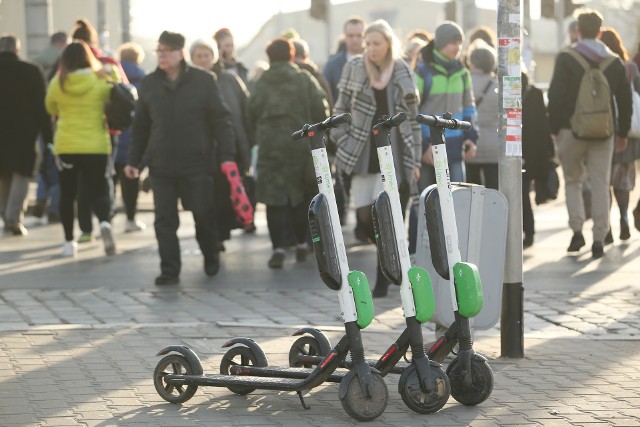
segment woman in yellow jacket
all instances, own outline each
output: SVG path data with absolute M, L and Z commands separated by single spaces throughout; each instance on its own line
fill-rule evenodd
M 60 175 L 60 215 L 65 235 L 63 250 L 63 256 L 75 256 L 77 252 L 77 245 L 73 237 L 75 215 L 74 204 L 77 194 L 78 178 L 82 179 L 84 185 L 90 186 L 92 196 L 91 205 L 100 222 L 101 233 L 106 254 L 111 255 L 115 253 L 115 244 L 109 221 L 109 206 L 108 183 L 106 174 L 108 158 L 112 150 L 104 115 L 104 106 L 109 96 L 111 85 L 105 78 L 105 72 L 86 44 L 80 41 L 69 44 L 61 54 L 59 73 L 51 81 L 45 100 L 47 111 L 52 115 L 58 117 L 56 132 L 54 138 L 54 150 Z

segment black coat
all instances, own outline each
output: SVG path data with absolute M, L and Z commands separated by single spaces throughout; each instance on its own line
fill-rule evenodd
M 554 156 L 554 146 L 551 137 L 547 114 L 542 91 L 534 86 L 528 86 L 524 91 L 523 95 L 522 120 L 522 144 L 524 167 L 528 175 L 533 179 L 543 179 L 548 171 L 548 165 L 550 161 Z
M 46 90 L 43 76 L 38 66 L 20 60 L 16 54 L 9 52 L 1 52 L 0 57 L 0 175 L 11 173 L 18 173 L 29 177 L 33 174 L 36 156 L 36 141 L 38 134 L 42 133 L 45 143 L 50 143 L 52 139 L 51 121 L 45 110 L 44 101 Z
M 141 163 L 143 155 L 148 154 L 150 172 L 155 175 L 176 176 L 211 174 L 218 169 L 219 163 L 226 161 L 235 161 L 235 135 L 229 111 L 221 98 L 215 75 L 201 69 L 189 66 L 183 62 L 181 73 L 176 82 L 170 82 L 163 70 L 157 69 L 142 80 L 132 130 L 132 139 L 129 151 L 128 164 L 138 167 Z

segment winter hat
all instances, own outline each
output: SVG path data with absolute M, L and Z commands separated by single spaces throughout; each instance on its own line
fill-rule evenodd
M 436 28 L 434 43 L 435 48 L 439 50 L 448 44 L 454 41 L 459 41 L 464 42 L 464 34 L 462 29 L 459 25 L 452 21 L 446 21 Z
M 496 51 L 486 43 L 482 42 L 483 43 L 478 43 L 476 47 L 471 51 L 469 58 L 470 62 L 477 68 L 481 69 L 484 73 L 490 73 L 494 70 L 496 63 Z
M 185 42 L 185 38 L 181 34 L 168 31 L 163 31 L 160 36 L 158 42 L 159 43 L 173 49 L 180 49 L 184 48 Z
M 293 60 L 295 51 L 293 43 L 291 41 L 284 38 L 276 38 L 269 44 L 266 50 L 270 62 L 281 61 L 290 62 Z

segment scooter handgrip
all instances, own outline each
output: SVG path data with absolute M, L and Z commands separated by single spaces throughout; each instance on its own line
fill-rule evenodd
M 326 121 L 325 119 L 324 126 L 327 128 L 335 128 L 340 126 L 351 122 L 351 115 L 348 113 L 343 113 L 338 115 L 329 117 Z
M 306 136 L 308 124 L 303 127 L 304 128 L 297 131 L 292 134 L 292 138 L 297 141 L 307 136 L 307 134 Z
M 397 127 L 407 119 L 407 116 L 405 112 L 400 112 L 388 119 L 389 125 L 391 127 Z
M 418 114 L 416 117 L 416 121 L 421 124 L 455 130 L 469 130 L 472 126 L 470 122 L 454 119 L 447 119 L 433 115 Z

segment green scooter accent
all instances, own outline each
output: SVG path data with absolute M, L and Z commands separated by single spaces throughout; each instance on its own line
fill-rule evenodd
M 372 321 L 374 316 L 374 307 L 368 281 L 364 273 L 357 271 L 351 271 L 347 277 L 349 286 L 353 289 L 353 295 L 357 313 L 357 317 L 356 324 L 362 329 L 366 328 Z
M 409 280 L 411 284 L 414 300 L 416 312 L 416 320 L 421 323 L 424 323 L 431 319 L 431 318 L 435 312 L 435 299 L 429 273 L 423 268 L 414 266 L 409 269 L 408 274 Z
M 454 281 L 456 292 L 459 314 L 465 317 L 470 318 L 474 317 L 480 312 L 483 306 L 483 296 L 481 280 L 477 267 L 470 263 L 460 262 L 455 264 L 453 269 L 454 275 Z

